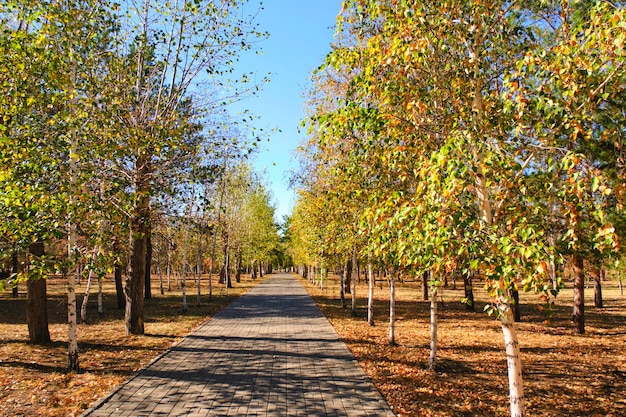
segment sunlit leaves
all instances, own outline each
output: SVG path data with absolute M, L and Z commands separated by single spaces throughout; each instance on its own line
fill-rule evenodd
M 505 2 L 495 2 L 487 8 L 483 2 L 461 1 L 433 5 L 416 1 L 402 2 L 347 1 L 339 18 L 338 44 L 317 74 L 327 83 L 316 92 L 329 98 L 325 105 L 316 97 L 317 110 L 311 122 L 312 144 L 307 150 L 317 163 L 306 195 L 337 214 L 355 206 L 353 196 L 360 196 L 354 212 L 368 253 L 388 265 L 412 269 L 431 268 L 442 271 L 455 268 L 477 271 L 484 277 L 495 302 L 506 302 L 511 286 L 523 281 L 523 288 L 550 295 L 545 263 L 563 253 L 561 242 L 577 251 L 587 224 L 595 231 L 585 237 L 585 245 L 600 253 L 616 249 L 617 242 L 605 209 L 615 193 L 605 169 L 610 153 L 599 159 L 593 154 L 601 146 L 579 144 L 615 136 L 620 150 L 624 128 L 609 116 L 623 90 L 623 10 L 601 1 L 590 8 L 589 20 L 580 19 L 576 30 L 561 33 L 549 5 L 521 7 Z M 559 223 L 553 216 L 569 219 L 569 229 L 558 234 Z M 342 238 L 332 239 L 335 250 Z M 327 85 L 343 86 L 332 91 Z M 560 22 L 565 29 L 572 22 Z

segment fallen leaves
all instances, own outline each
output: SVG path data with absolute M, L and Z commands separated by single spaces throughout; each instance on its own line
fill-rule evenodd
M 378 291 L 375 306 L 376 326 L 370 327 L 365 323 L 366 285 L 363 279 L 357 291 L 359 311 L 356 317 L 340 307 L 338 285 L 330 279 L 325 290 L 308 284 L 308 290 L 397 415 L 404 417 L 420 416 L 509 416 L 507 368 L 499 323 L 482 312 L 482 305 L 487 303 L 486 293 L 475 284 L 476 312 L 467 312 L 459 302 L 464 290 L 445 289 L 445 301 L 440 307 L 438 342 L 439 346 L 438 364 L 435 373 L 428 370 L 429 348 L 429 303 L 418 298 L 422 291 L 418 282 L 396 283 L 397 299 L 396 346 L 388 346 L 388 308 L 387 291 Z M 626 344 L 626 299 L 620 295 L 616 287 L 605 282 L 603 290 L 608 307 L 601 310 L 593 309 L 593 297 L 587 302 L 588 336 L 574 336 L 571 331 L 571 289 L 559 295 L 551 325 L 544 324 L 545 316 L 537 310 L 535 300 L 522 296 L 522 321 L 517 327 L 521 345 L 527 414 L 535 416 L 597 415 L 618 417 L 626 414 L 626 383 L 626 357 L 622 349 Z
M 44 346 L 35 346 L 27 344 L 28 332 L 25 322 L 25 295 L 21 294 L 18 299 L 13 299 L 9 291 L 0 293 L 0 416 L 15 416 L 68 417 L 77 416 L 177 341 L 256 283 L 246 279 L 234 289 L 224 290 L 219 283 L 213 282 L 215 292 L 210 304 L 206 302 L 206 294 L 202 307 L 190 306 L 186 315 L 181 315 L 181 292 L 175 291 L 162 296 L 153 289 L 153 299 L 145 302 L 146 336 L 126 336 L 123 321 L 124 311 L 117 309 L 114 284 L 107 280 L 105 287 L 105 315 L 98 317 L 95 302 L 89 305 L 89 324 L 80 324 L 78 329 L 80 362 L 83 372 L 79 374 L 66 373 L 67 357 L 67 334 L 64 281 L 56 279 L 48 279 L 48 310 L 52 343 Z

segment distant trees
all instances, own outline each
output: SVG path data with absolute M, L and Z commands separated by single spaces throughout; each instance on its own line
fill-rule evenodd
M 585 268 L 616 252 L 619 246 L 614 222 L 621 218 L 623 174 L 621 152 L 625 132 L 623 128 L 624 58 L 624 7 L 604 1 L 524 3 L 497 1 L 346 1 L 338 18 L 338 41 L 314 79 L 309 139 L 302 148 L 304 160 L 300 195 L 291 222 L 291 236 L 299 253 L 296 262 L 333 262 L 337 254 L 345 253 L 346 241 L 359 252 L 359 257 L 390 271 L 403 270 L 429 273 L 434 296 L 443 279 L 456 273 L 481 274 L 493 302 L 489 310 L 500 318 L 509 362 L 511 416 L 524 416 L 521 365 L 513 315 L 518 289 L 537 292 L 545 303 L 559 290 L 548 274 L 551 265 L 559 265 L 571 258 L 575 276 L 575 331 L 584 333 L 582 283 Z M 436 311 L 433 311 L 433 335 L 436 331 Z

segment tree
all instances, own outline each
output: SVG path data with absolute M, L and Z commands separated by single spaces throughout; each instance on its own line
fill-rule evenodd
M 574 270 L 574 307 L 573 318 L 575 331 L 580 334 L 584 333 L 584 293 L 585 259 L 591 264 L 599 265 L 613 250 L 619 249 L 614 223 L 619 220 L 623 198 L 623 171 L 620 161 L 625 132 L 623 128 L 624 112 L 623 100 L 625 69 L 624 37 L 621 28 L 624 23 L 624 8 L 605 1 L 586 2 L 566 2 L 561 5 L 552 25 L 554 29 L 547 41 L 528 52 L 507 81 L 515 98 L 513 107 L 520 132 L 543 145 L 548 172 L 553 175 L 546 180 L 555 185 L 560 215 L 567 219 L 567 226 L 562 238 L 565 244 L 561 249 L 562 253 L 571 257 Z
M 562 236 L 563 244 L 576 246 L 583 230 L 589 230 L 587 241 L 600 253 L 614 246 L 614 230 L 606 220 L 602 192 L 610 189 L 597 171 L 580 157 L 580 148 L 565 140 L 555 144 L 555 139 L 570 137 L 564 130 L 576 131 L 576 124 L 560 125 L 564 120 L 573 121 L 578 106 L 561 101 L 566 112 L 551 112 L 545 117 L 528 110 L 532 88 L 551 78 L 537 70 L 544 57 L 540 54 L 554 38 L 546 34 L 550 23 L 542 17 L 555 5 L 492 1 L 457 1 L 433 4 L 419 1 L 347 1 L 338 19 L 339 34 L 360 34 L 365 42 L 351 35 L 327 57 L 325 68 L 348 76 L 348 88 L 328 96 L 330 110 L 324 109 L 313 118 L 316 138 L 314 158 L 332 161 L 332 166 L 312 175 L 314 186 L 345 196 L 356 189 L 367 196 L 367 206 L 359 212 L 360 232 L 367 237 L 367 251 L 392 266 L 433 271 L 432 283 L 460 268 L 467 274 L 477 272 L 484 276 L 493 302 L 489 309 L 500 318 L 508 360 L 511 414 L 516 417 L 524 414 L 521 364 L 513 317 L 514 293 L 519 287 L 538 292 L 544 302 L 557 292 L 547 283 L 547 260 L 555 256 L 545 232 L 553 200 L 571 221 L 569 231 Z M 593 88 L 607 84 L 615 71 L 605 71 Z M 349 192 L 336 184 L 351 183 Z
M 41 245 L 50 238 L 59 237 L 64 231 L 59 225 L 68 223 L 70 229 L 76 225 L 80 204 L 81 187 L 93 171 L 86 169 L 79 173 L 77 167 L 80 139 L 90 137 L 92 125 L 87 120 L 88 109 L 93 106 L 89 92 L 89 79 L 100 67 L 99 47 L 106 46 L 111 27 L 110 17 L 95 2 L 83 1 L 26 3 L 9 1 L 4 3 L 0 11 L 2 18 L 2 47 L 6 48 L 2 61 L 3 87 L 8 98 L 2 125 L 2 181 L 8 197 L 4 201 L 3 213 L 8 213 L 2 225 L 13 235 L 16 242 L 28 242 L 32 245 Z M 68 280 L 68 368 L 72 371 L 79 371 L 76 331 L 76 310 L 73 275 Z M 45 280 L 47 272 L 52 268 L 41 255 L 35 278 L 41 281 L 35 285 L 44 289 L 37 292 L 45 297 Z M 16 74 L 11 63 L 18 63 L 23 70 Z M 69 251 L 74 251 L 72 240 L 75 234 L 70 231 Z M 24 105 L 14 106 L 18 98 Z M 77 134 L 79 125 L 83 136 Z
M 176 178 L 167 172 L 192 155 L 200 136 L 196 134 L 199 126 L 192 122 L 199 107 L 194 105 L 188 94 L 203 80 L 213 80 L 218 83 L 229 83 L 227 76 L 233 72 L 233 65 L 239 51 L 251 48 L 251 41 L 262 36 L 251 23 L 252 17 L 241 17 L 240 11 L 245 2 L 227 0 L 184 2 L 174 5 L 146 0 L 139 4 L 128 2 L 121 8 L 118 17 L 122 27 L 129 28 L 130 33 L 120 33 L 120 45 L 122 52 L 117 58 L 116 69 L 108 81 L 111 111 L 122 123 L 124 130 L 117 133 L 118 144 L 124 144 L 125 155 L 118 159 L 119 168 L 130 181 L 129 207 L 133 239 L 130 276 L 126 284 L 126 329 L 129 334 L 143 334 L 143 291 L 146 268 L 147 239 L 150 233 L 151 197 L 157 188 L 156 179 Z M 203 99 L 203 108 L 207 111 L 213 110 L 230 98 L 202 97 L 195 95 L 196 101 Z

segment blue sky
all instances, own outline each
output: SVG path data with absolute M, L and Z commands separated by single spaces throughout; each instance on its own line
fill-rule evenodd
M 297 168 L 293 152 L 306 132 L 298 132 L 301 120 L 304 116 L 303 97 L 311 72 L 320 65 L 329 51 L 334 32 L 335 17 L 341 9 L 341 0 L 263 0 L 263 9 L 258 18 L 260 30 L 269 32 L 269 39 L 261 43 L 263 55 L 249 54 L 242 56 L 237 71 L 242 73 L 253 71 L 259 81 L 270 72 L 271 80 L 258 95 L 233 106 L 233 112 L 245 108 L 261 118 L 254 125 L 265 130 L 278 129 L 282 132 L 273 133 L 269 142 L 260 143 L 260 151 L 255 161 L 255 168 L 259 171 L 265 171 L 265 178 L 272 191 L 274 203 L 277 209 L 276 216 L 279 220 L 285 215 L 290 213 L 295 199 L 294 191 L 289 189 L 288 182 L 289 171 Z

